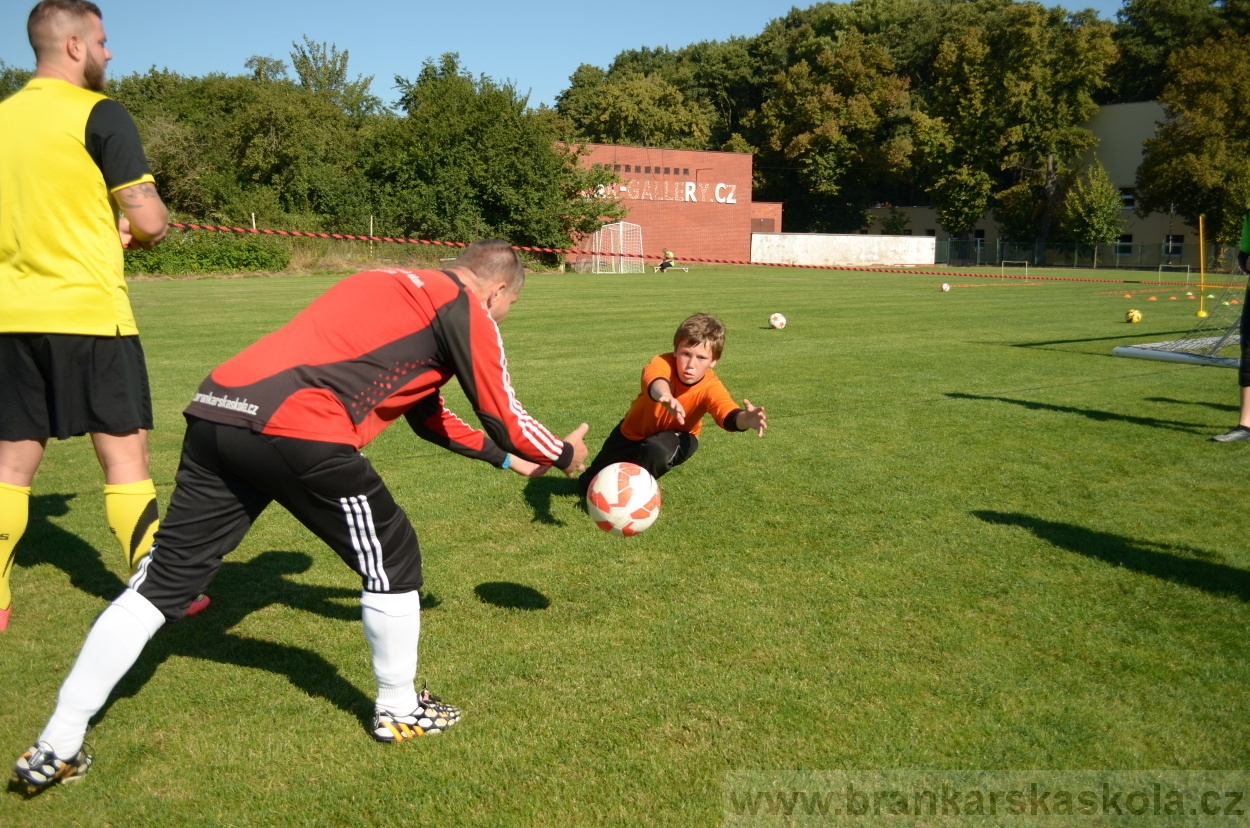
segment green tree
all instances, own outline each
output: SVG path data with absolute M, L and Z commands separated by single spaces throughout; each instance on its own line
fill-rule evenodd
M 890 205 L 888 215 L 881 222 L 881 233 L 891 235 L 902 235 L 906 233 L 910 224 L 910 220 L 907 214 L 899 210 L 895 206 Z
M 6 65 L 3 60 L 0 60 L 0 101 L 8 97 L 23 87 L 33 76 L 33 72 Z
M 359 232 L 370 214 L 367 186 L 358 163 L 358 132 L 347 116 L 324 95 L 311 92 L 287 80 L 258 80 L 254 77 L 214 75 L 189 79 L 167 71 L 150 70 L 147 74 L 123 77 L 110 90 L 133 114 L 160 187 L 171 209 L 183 215 L 220 223 L 243 224 L 254 211 L 259 221 L 307 229 L 335 229 L 346 225 Z
M 988 212 L 995 183 L 993 176 L 1001 167 L 1000 125 L 995 117 L 995 72 L 985 31 L 972 27 L 941 45 L 935 63 L 937 82 L 929 94 L 932 101 L 917 133 L 927 190 L 940 223 L 953 236 L 963 236 Z
M 680 92 L 687 107 L 699 111 L 708 124 L 708 136 L 703 149 L 721 148 L 733 134 L 742 130 L 744 116 L 759 108 L 765 97 L 764 92 L 770 77 L 785 68 L 784 64 L 769 65 L 752 52 L 754 39 L 732 38 L 727 41 L 702 41 L 677 50 L 644 48 L 625 51 L 616 56 L 602 80 L 617 79 L 630 75 L 657 75 Z
M 586 140 L 603 143 L 690 148 L 704 148 L 710 133 L 708 118 L 700 108 L 688 106 L 680 90 L 657 74 L 628 73 L 613 77 L 601 73 L 594 67 L 582 66 L 574 76 L 581 83 L 557 99 L 557 109 L 574 123 L 580 137 Z
M 437 63 L 428 60 L 415 80 L 396 78 L 404 117 L 383 122 L 371 137 L 367 153 L 369 176 L 383 220 L 400 234 L 465 241 L 496 235 L 522 245 L 565 247 L 571 235 L 588 232 L 623 215 L 624 209 L 615 201 L 600 195 L 601 188 L 616 181 L 611 171 L 580 167 L 578 148 L 557 146 L 547 120 L 531 111 L 511 83 L 500 84 L 485 76 L 475 77 L 461 69 L 457 54 L 445 54 Z
M 808 198 L 793 206 L 806 215 L 800 219 L 808 228 L 835 231 L 857 230 L 867 224 L 866 208 L 877 199 L 877 183 L 908 170 L 913 150 L 911 105 L 907 80 L 894 74 L 892 62 L 885 48 L 869 45 L 858 31 L 852 29 L 834 46 L 815 55 L 811 64 L 805 58 L 774 78 L 776 92 L 750 124 L 761 138 L 761 164 L 793 166 Z
M 348 81 L 348 70 L 349 52 L 345 50 L 339 51 L 334 44 L 316 43 L 304 35 L 302 44 L 292 42 L 291 62 L 301 87 L 311 92 L 324 95 L 337 107 L 351 117 L 357 118 L 380 113 L 382 106 L 381 100 L 370 92 L 373 76 L 364 77 L 358 74 L 355 81 Z
M 1250 37 L 1225 31 L 1210 41 L 1175 52 L 1168 62 L 1168 79 L 1161 97 L 1166 117 L 1153 138 L 1147 140 L 1136 183 L 1138 213 L 1166 212 L 1173 208 L 1192 226 L 1197 226 L 1199 216 L 1205 214 L 1208 235 L 1225 244 L 1239 239 L 1241 219 L 1250 198 L 1250 110 Z
M 282 60 L 266 56 L 253 55 L 245 63 L 245 67 L 252 72 L 253 79 L 258 81 L 273 82 L 284 81 L 288 79 L 287 64 Z
M 977 183 L 974 194 L 982 192 L 986 177 L 993 181 L 989 206 L 1009 215 L 1009 226 L 1027 214 L 1034 220 L 1033 237 L 1044 248 L 1052 228 L 1063 181 L 1095 138 L 1082 124 L 1098 110 L 1093 95 L 1105 85 L 1105 71 L 1115 56 L 1110 24 L 1096 19 L 1091 11 L 1072 15 L 1031 2 L 1008 5 L 987 17 L 983 27 L 974 27 L 940 47 L 929 111 L 932 120 L 921 133 L 930 193 L 939 212 L 966 214 L 966 209 L 947 210 L 944 201 L 952 198 L 966 207 L 971 195 L 958 191 L 961 182 Z
M 1128 0 L 1118 12 L 1113 37 L 1119 53 L 1118 61 L 1108 70 L 1110 83 L 1106 97 L 1109 102 L 1154 101 L 1162 91 L 1168 58 L 1177 51 L 1202 42 L 1213 36 L 1223 23 L 1220 5 L 1212 0 Z
M 1061 214 L 1061 230 L 1064 236 L 1078 243 L 1093 246 L 1110 243 L 1118 239 L 1123 229 L 1121 196 L 1100 161 L 1095 156 L 1083 175 L 1075 179 L 1064 198 Z M 1098 261 L 1095 254 L 1094 265 Z

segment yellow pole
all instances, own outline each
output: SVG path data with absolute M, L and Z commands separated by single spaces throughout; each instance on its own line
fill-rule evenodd
M 1200 274 L 1199 282 L 1200 292 L 1200 306 L 1196 316 L 1204 318 L 1208 315 L 1205 309 L 1206 288 L 1205 283 L 1205 254 L 1204 231 L 1204 215 L 1200 215 L 1198 224 L 1199 238 Z

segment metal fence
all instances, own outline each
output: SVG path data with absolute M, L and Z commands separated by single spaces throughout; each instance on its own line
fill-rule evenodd
M 1003 263 L 1026 262 L 1032 267 L 1100 268 L 1182 273 L 1199 271 L 1199 245 L 1195 243 L 1114 243 L 1095 245 L 1085 245 L 1070 243 L 1051 243 L 1042 247 L 1032 242 L 1013 242 L 1001 240 L 989 243 L 982 239 L 948 239 L 936 241 L 935 263 L 962 266 L 988 265 L 997 266 Z M 1229 271 L 1232 261 L 1218 245 L 1211 243 L 1206 245 L 1205 269 L 1212 272 Z

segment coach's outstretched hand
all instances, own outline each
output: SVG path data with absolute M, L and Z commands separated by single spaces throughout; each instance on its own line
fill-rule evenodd
M 582 423 L 563 439 L 573 447 L 573 456 L 569 465 L 564 471 L 567 477 L 572 478 L 584 470 L 586 459 L 588 455 L 588 450 L 583 440 L 589 428 L 588 423 Z

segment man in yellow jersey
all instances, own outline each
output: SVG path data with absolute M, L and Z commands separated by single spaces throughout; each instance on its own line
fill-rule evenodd
M 107 520 L 131 568 L 148 552 L 158 521 L 155 491 L 148 469 L 147 431 L 152 427 L 152 408 L 144 358 L 123 275 L 123 246 L 150 248 L 166 235 L 168 214 L 158 194 L 133 121 L 122 105 L 103 96 L 106 64 L 111 59 L 98 5 L 80 0 L 42 0 L 28 17 L 28 37 L 37 57 L 34 78 L 0 105 L 0 390 L 0 631 L 8 626 L 12 603 L 9 583 L 16 545 L 28 523 L 30 488 L 48 439 L 90 434 L 105 477 L 104 497 Z

